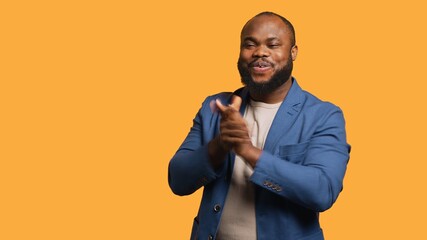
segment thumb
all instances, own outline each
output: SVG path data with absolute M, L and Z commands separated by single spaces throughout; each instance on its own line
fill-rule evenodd
M 240 110 L 240 108 L 242 101 L 241 97 L 237 96 L 238 95 L 233 95 L 231 101 L 230 107 L 231 107 L 238 111 Z
M 226 110 L 226 106 L 223 105 L 219 99 L 217 99 L 215 100 L 216 106 L 220 111 L 220 112 L 224 112 Z

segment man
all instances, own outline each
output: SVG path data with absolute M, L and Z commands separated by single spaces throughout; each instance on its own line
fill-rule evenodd
M 284 18 L 272 12 L 263 12 L 248 21 L 242 29 L 240 55 L 238 62 L 238 67 L 244 87 L 233 93 L 222 93 L 207 98 L 195 118 L 193 126 L 185 140 L 169 163 L 169 184 L 174 194 L 187 195 L 204 186 L 204 191 L 198 214 L 194 221 L 191 239 L 218 239 L 222 240 L 245 239 L 268 239 L 313 240 L 324 239 L 322 231 L 319 225 L 318 213 L 330 208 L 340 193 L 351 147 L 346 142 L 345 125 L 343 115 L 339 108 L 327 102 L 323 102 L 301 89 L 291 74 L 298 51 L 295 41 L 295 34 L 292 24 Z

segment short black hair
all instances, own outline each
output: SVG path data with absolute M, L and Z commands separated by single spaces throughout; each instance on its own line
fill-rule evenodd
M 285 24 L 287 26 L 291 33 L 291 43 L 293 47 L 296 43 L 296 39 L 295 30 L 291 22 L 289 21 L 284 17 L 276 13 L 267 11 L 263 11 L 265 12 L 262 12 L 253 17 L 252 19 L 257 17 L 265 15 L 272 16 L 276 16 L 280 18 Z M 249 19 L 248 23 L 250 21 Z M 245 25 L 246 26 L 247 22 Z

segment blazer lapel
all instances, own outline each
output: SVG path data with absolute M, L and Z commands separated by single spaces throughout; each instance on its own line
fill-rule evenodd
M 293 124 L 301 110 L 303 103 L 303 94 L 302 90 L 299 86 L 294 78 L 292 78 L 293 83 L 286 97 L 280 107 L 273 121 L 268 134 L 265 142 L 264 149 L 265 150 L 271 153 L 274 153 L 274 150 L 277 144 L 283 135 L 287 133 Z

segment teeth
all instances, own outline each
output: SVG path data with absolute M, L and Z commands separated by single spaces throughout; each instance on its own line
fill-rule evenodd
M 263 68 L 267 66 L 267 64 L 263 62 L 259 62 L 257 63 L 258 67 L 259 67 Z

